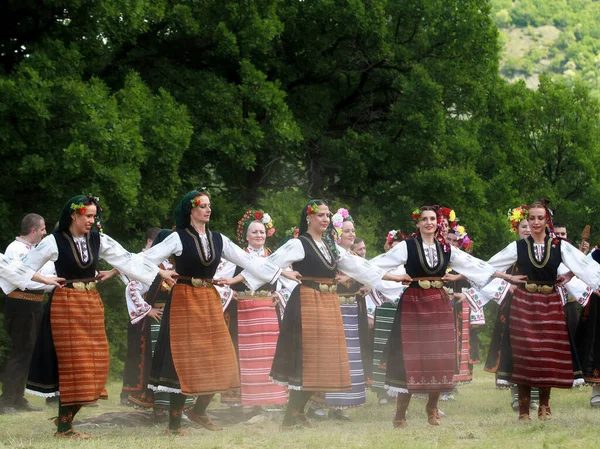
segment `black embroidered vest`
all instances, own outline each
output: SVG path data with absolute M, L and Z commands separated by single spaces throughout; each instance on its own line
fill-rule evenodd
M 197 278 L 205 278 L 209 279 L 213 278 L 221 259 L 221 255 L 223 247 L 223 240 L 220 233 L 213 231 L 208 231 L 207 236 L 208 243 L 210 250 L 210 258 L 204 253 L 199 235 L 191 226 L 185 229 L 176 231 L 180 236 L 183 248 L 181 255 L 174 257 L 175 263 L 175 269 L 179 275 Z
M 305 277 L 311 277 L 334 278 L 336 274 L 337 263 L 330 263 L 322 254 L 317 245 L 309 234 L 304 234 L 299 237 L 299 239 L 303 246 L 305 254 L 304 260 L 293 263 L 293 268 Z M 331 250 L 327 248 L 332 261 L 334 260 Z
M 539 262 L 535 259 L 534 247 L 534 243 L 531 237 L 517 241 L 517 267 L 520 275 L 526 275 L 529 281 L 556 281 L 557 275 L 557 270 L 562 261 L 560 245 L 561 243 L 560 238 L 554 247 L 553 240 L 547 236 L 545 240 L 543 261 Z
M 445 253 L 442 250 L 441 244 L 435 240 L 438 262 L 436 267 L 431 268 L 427 263 L 422 244 L 422 240 L 420 236 L 419 237 L 407 239 L 406 241 L 408 257 L 405 266 L 407 274 L 414 278 L 417 277 L 442 277 L 446 274 L 451 252 Z
M 62 277 L 66 279 L 82 279 L 95 277 L 96 273 L 96 268 L 99 260 L 100 236 L 97 231 L 91 231 L 85 235 L 88 257 L 87 263 L 83 263 L 77 247 L 70 232 L 66 231 L 57 231 L 53 232 L 58 248 L 58 258 L 55 263 L 55 267 L 58 277 Z

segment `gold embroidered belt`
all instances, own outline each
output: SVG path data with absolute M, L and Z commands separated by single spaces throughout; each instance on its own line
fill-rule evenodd
M 424 289 L 428 289 L 432 288 L 439 289 L 443 288 L 444 283 L 441 277 L 432 277 L 430 278 L 413 278 L 413 280 L 409 286 L 412 287 L 418 287 Z
M 318 291 L 323 294 L 333 293 L 337 293 L 337 287 L 336 282 L 334 278 L 316 277 L 302 277 L 302 285 L 313 289 Z
M 72 288 L 78 291 L 96 291 L 96 281 L 102 279 L 98 276 L 96 277 L 80 279 L 73 279 L 64 281 L 65 288 Z
M 211 287 L 215 284 L 213 279 L 197 278 L 186 276 L 177 276 L 177 283 L 183 284 L 190 285 L 195 288 L 206 287 Z
M 552 294 L 555 290 L 555 286 L 550 283 L 539 283 L 539 281 L 534 282 L 527 282 L 524 287 L 526 291 L 533 293 Z
M 360 295 L 360 292 L 355 292 L 353 293 L 338 293 L 338 299 L 341 305 L 342 304 L 354 304 L 357 302 L 355 297 Z
M 253 292 L 249 290 L 245 290 L 247 291 L 242 291 L 238 292 L 238 295 L 235 299 L 238 301 L 250 300 L 253 301 L 267 301 L 274 302 L 274 297 L 270 291 L 264 290 L 260 290 Z

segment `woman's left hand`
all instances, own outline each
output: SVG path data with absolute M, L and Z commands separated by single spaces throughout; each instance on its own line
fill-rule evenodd
M 297 282 L 301 284 L 302 275 L 297 271 L 289 271 L 285 270 L 280 274 L 284 277 Z
M 111 269 L 113 270 L 105 271 L 100 271 L 98 272 L 99 282 L 103 282 L 120 273 L 119 272 L 116 268 Z
M 446 273 L 442 278 L 443 281 L 446 282 L 454 282 L 460 280 L 465 279 L 463 275 L 457 274 Z
M 175 282 L 176 282 L 175 276 L 176 278 L 178 275 L 177 271 L 171 270 L 159 269 L 159 275 L 164 279 L 168 281 Z
M 383 280 L 388 280 L 402 283 L 407 284 L 413 281 L 412 280 L 412 279 L 408 274 L 396 275 L 388 272 L 384 275 Z
M 569 282 L 574 276 L 575 275 L 571 272 L 567 272 L 569 273 L 566 273 L 557 277 L 557 285 L 562 286 L 563 286 Z

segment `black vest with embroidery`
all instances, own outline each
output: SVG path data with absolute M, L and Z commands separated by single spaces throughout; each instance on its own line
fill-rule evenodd
M 304 277 L 311 277 L 334 278 L 336 274 L 337 263 L 331 263 L 327 261 L 310 235 L 304 234 L 297 239 L 302 243 L 305 254 L 304 259 L 293 264 L 293 269 L 297 271 Z M 332 261 L 334 260 L 331 250 L 327 247 L 330 256 Z
M 54 264 L 58 276 L 68 280 L 73 279 L 82 279 L 95 277 L 99 257 L 100 241 L 100 234 L 96 231 L 92 231 L 86 234 L 85 236 L 88 253 L 88 259 L 87 263 L 83 263 L 78 249 L 70 232 L 66 231 L 56 231 L 52 234 L 55 238 L 58 249 L 58 259 Z
M 544 255 L 541 262 L 535 260 L 534 243 L 531 237 L 517 241 L 517 265 L 519 274 L 527 276 L 528 280 L 533 281 L 556 281 L 557 275 L 557 270 L 562 261 L 560 243 L 560 239 L 554 247 L 552 238 L 548 237 L 545 238 L 544 251 Z
M 450 258 L 450 252 L 444 253 L 440 244 L 436 239 L 435 243 L 438 261 L 437 266 L 432 268 L 427 263 L 423 248 L 422 237 L 418 237 L 405 240 L 407 247 L 407 263 L 405 264 L 405 268 L 408 275 L 412 277 L 443 277 L 446 273 Z
M 199 278 L 212 279 L 220 263 L 223 246 L 223 240 L 220 233 L 213 231 L 208 231 L 207 236 L 208 243 L 210 250 L 210 258 L 203 251 L 201 240 L 197 232 L 193 228 L 189 227 L 188 228 L 176 231 L 179 235 L 181 240 L 183 249 L 181 255 L 174 257 L 175 263 L 175 269 L 179 275 Z
M 249 290 L 247 286 L 243 282 L 232 285 L 232 289 L 236 291 L 245 291 Z M 277 287 L 273 284 L 265 284 L 260 287 L 257 291 L 276 291 Z M 240 266 L 236 266 L 236 271 L 235 269 L 234 277 L 241 273 L 244 269 Z M 267 255 L 269 251 L 265 249 Z

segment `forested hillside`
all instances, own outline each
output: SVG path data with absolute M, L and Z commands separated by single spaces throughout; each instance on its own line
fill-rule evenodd
M 547 0 L 543 1 L 525 0 L 491 0 L 493 20 L 500 29 L 500 40 L 504 50 L 500 66 L 502 75 L 509 79 L 525 78 L 529 87 L 537 86 L 539 74 L 546 73 L 570 83 L 576 80 L 583 80 L 597 99 L 600 94 L 600 55 L 600 3 L 592 0 Z

